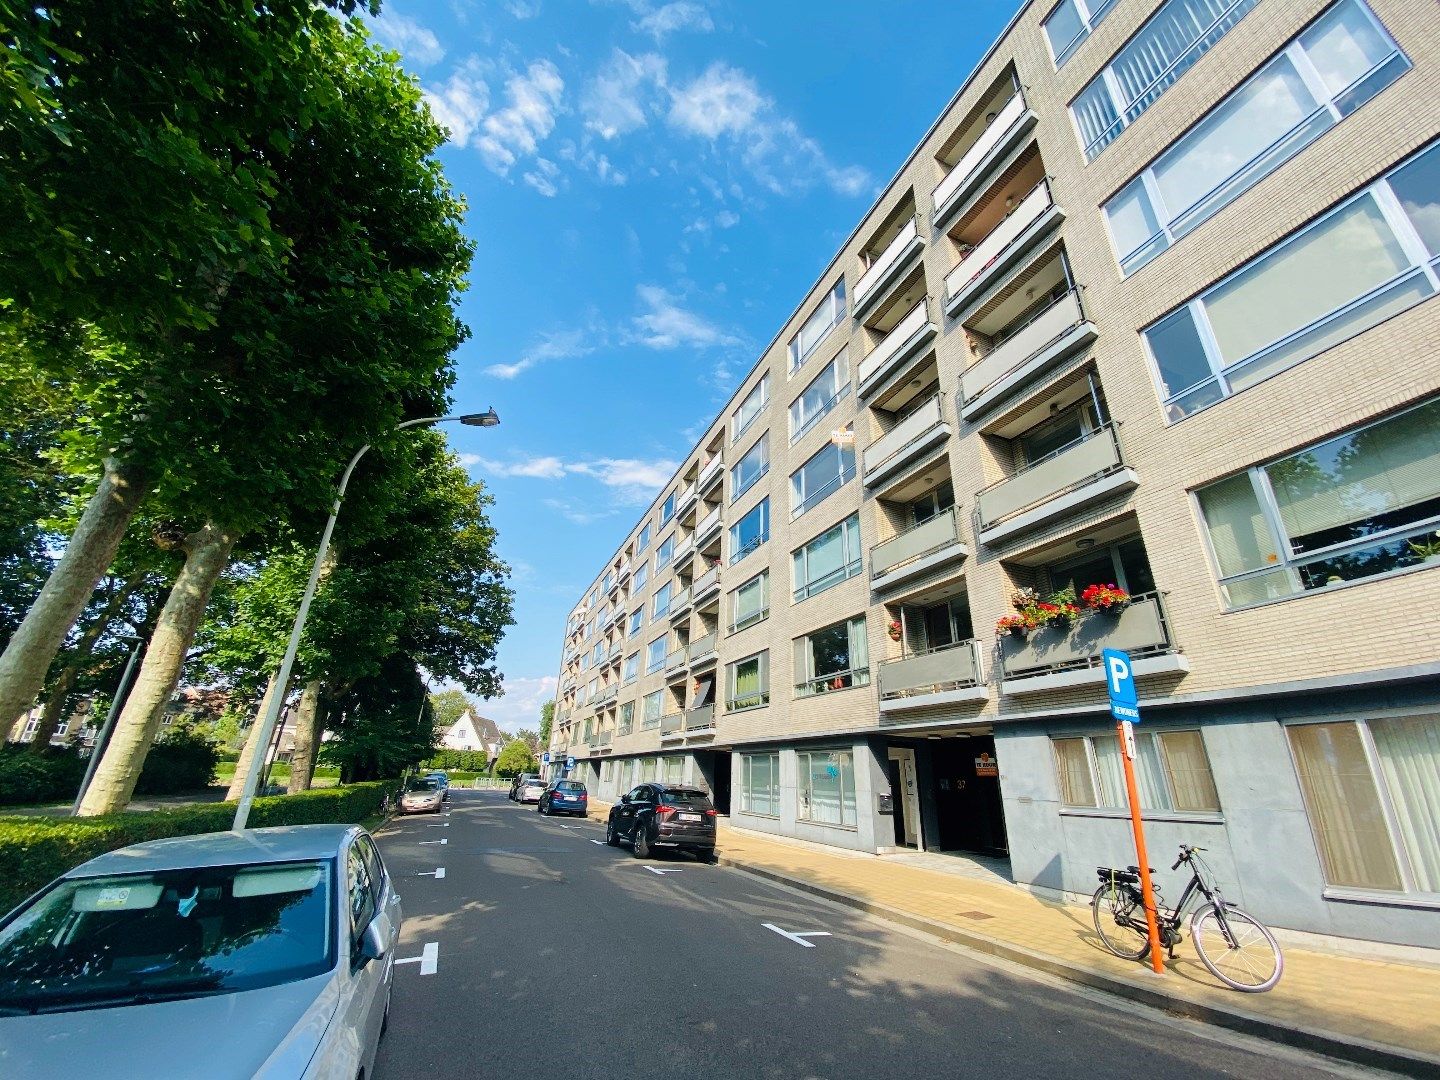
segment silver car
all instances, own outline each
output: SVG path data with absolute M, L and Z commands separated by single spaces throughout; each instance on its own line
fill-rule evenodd
M 0 1073 L 10 1080 L 102 1073 L 106 1079 L 176 1077 L 344 1078 L 369 1077 L 388 1012 L 395 950 L 402 920 L 400 902 L 370 835 L 355 825 L 308 825 L 150 841 L 101 855 L 55 881 L 0 921 Z
M 546 782 L 537 777 L 523 781 L 517 789 L 516 800 L 521 803 L 538 803 L 546 787 Z

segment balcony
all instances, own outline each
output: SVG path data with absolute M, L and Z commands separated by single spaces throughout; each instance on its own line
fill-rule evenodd
M 687 663 L 687 655 L 686 650 L 683 646 L 672 651 L 667 655 L 663 670 L 667 676 L 679 671 L 683 671 Z
M 660 726 L 661 722 L 661 717 L 655 716 L 653 717 L 647 717 L 643 718 L 639 728 L 643 731 L 654 729 Z
M 692 606 L 692 592 L 688 586 L 672 599 L 668 615 L 672 623 L 678 621 L 682 616 L 686 615 Z
M 716 506 L 698 524 L 694 534 L 694 541 L 697 546 L 703 546 L 709 537 L 719 532 L 722 525 L 722 516 L 720 507 Z
M 1067 513 L 1138 485 L 1138 475 L 1123 461 L 1114 424 L 1107 424 L 980 492 L 976 499 L 979 520 L 978 539 L 989 547 L 1046 524 Z
M 713 703 L 684 711 L 684 730 L 688 735 L 712 733 L 715 727 L 715 707 Z
M 938 394 L 916 408 L 889 431 L 874 441 L 862 454 L 863 482 L 868 489 L 901 474 L 904 468 L 947 440 L 951 433 L 951 428 L 945 418 L 943 410 L 943 394 Z
M 716 649 L 718 637 L 717 633 L 713 632 L 691 643 L 687 648 L 687 660 L 690 667 L 695 669 L 713 662 L 717 659 Z
M 627 558 L 621 564 L 617 572 L 617 585 L 622 584 L 631 575 L 632 567 L 632 561 Z
M 858 394 L 863 398 L 877 390 L 892 377 L 900 372 L 938 332 L 937 325 L 930 319 L 929 298 L 925 297 L 908 312 L 861 361 L 857 368 Z
M 684 725 L 684 714 L 677 712 L 664 715 L 660 718 L 660 730 L 662 738 L 680 733 Z
M 677 496 L 675 511 L 676 518 L 682 516 L 685 512 L 698 498 L 698 489 L 696 483 L 692 483 L 679 492 Z
M 952 508 L 910 528 L 892 538 L 874 546 L 871 552 L 871 588 L 877 592 L 888 590 L 962 560 L 970 553 L 959 537 L 958 506 Z
M 607 660 L 612 661 L 619 659 L 623 650 L 623 641 L 617 641 L 610 646 L 607 655 Z
M 724 470 L 724 463 L 723 454 L 717 453 L 704 463 L 700 470 L 696 485 L 698 493 L 703 494 L 709 490 L 713 484 L 723 476 Z
M 718 591 L 720 580 L 719 567 L 715 566 L 696 579 L 691 587 L 691 591 L 694 602 L 698 605 L 712 593 Z
M 682 540 L 675 549 L 671 565 L 677 570 L 683 565 L 694 555 L 696 548 L 694 534 Z
M 924 243 L 917 214 L 905 223 L 898 233 L 874 259 L 855 284 L 853 298 L 853 312 L 856 317 L 883 297 L 888 286 L 893 284 L 922 249 Z
M 1072 290 L 1014 330 L 988 353 L 961 375 L 961 416 L 970 421 L 1012 396 L 1093 342 L 1099 334 L 1096 327 L 1086 319 L 1077 290 Z
M 932 193 L 932 227 L 941 229 L 977 189 L 1006 154 L 1017 146 L 1022 138 L 1036 123 L 1036 114 L 1028 108 L 1022 92 L 1017 91 L 997 112 L 995 119 L 969 148 Z
M 1047 181 L 1042 180 L 946 276 L 945 312 L 953 317 L 972 304 L 987 287 L 999 281 L 1002 275 L 1017 265 L 1029 251 L 1063 219 L 1065 213 L 1053 200 Z
M 1161 593 L 1138 595 L 1118 614 L 1094 612 L 1082 616 L 1072 627 L 1050 626 L 1021 637 L 1013 635 L 1001 637 L 1002 695 L 1012 696 L 1060 690 L 1086 685 L 1101 685 L 1106 681 L 1101 655 L 1107 647 L 1129 652 L 1135 676 L 1141 677 L 1167 672 L 1188 672 L 1188 659 L 1179 652 L 1172 636 Z
M 594 746 L 603 750 L 611 745 L 613 737 L 613 733 L 608 729 L 597 734 L 595 738 Z
M 985 701 L 989 695 L 988 687 L 984 685 L 981 643 L 973 639 L 947 645 L 935 650 L 882 662 L 878 671 L 881 720 L 895 720 L 900 713 L 936 706 L 944 706 Z

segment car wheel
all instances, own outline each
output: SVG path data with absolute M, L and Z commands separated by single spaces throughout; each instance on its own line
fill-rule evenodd
M 635 857 L 643 859 L 651 857 L 652 852 L 645 823 L 636 821 L 633 837 L 633 850 Z
M 605 843 L 609 846 L 619 846 L 619 839 L 615 829 L 613 819 L 607 820 L 605 838 Z

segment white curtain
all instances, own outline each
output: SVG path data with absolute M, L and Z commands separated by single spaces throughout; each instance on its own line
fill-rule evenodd
M 1373 721 L 1370 726 L 1405 851 L 1408 855 L 1417 890 L 1440 893 L 1440 714 L 1419 717 Z

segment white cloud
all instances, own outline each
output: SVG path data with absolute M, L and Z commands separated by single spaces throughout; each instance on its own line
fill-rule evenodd
M 515 362 L 493 364 L 484 369 L 485 373 L 500 379 L 512 379 L 538 364 L 553 360 L 577 358 L 593 352 L 604 340 L 603 332 L 597 327 L 590 326 L 585 328 L 570 329 L 542 334 L 540 341 Z
M 564 84 L 557 67 L 549 60 L 533 61 L 524 73 L 511 76 L 506 82 L 507 104 L 483 119 L 482 133 L 476 141 L 476 148 L 492 170 L 504 175 L 520 156 L 533 154 L 541 141 L 553 130 Z
M 495 721 L 502 730 L 512 734 L 522 729 L 539 730 L 541 707 L 556 696 L 557 677 L 548 675 L 534 676 L 506 677 L 503 682 L 503 697 L 482 700 L 478 708 L 483 715 Z
M 727 210 L 723 210 L 716 214 L 714 221 L 717 226 L 723 229 L 731 228 L 738 224 L 740 220 L 740 216 L 732 211 Z
M 505 5 L 505 10 L 515 18 L 522 21 L 534 18 L 540 14 L 541 6 L 539 0 L 511 0 Z
M 467 466 L 476 466 L 489 475 L 499 477 L 520 477 L 542 479 L 560 479 L 566 475 L 567 467 L 558 457 L 551 456 L 533 457 L 510 462 L 505 462 L 473 455 L 464 455 L 461 462 Z
M 569 471 L 594 477 L 607 486 L 618 488 L 636 488 L 657 489 L 667 482 L 678 466 L 678 462 L 666 459 L 647 461 L 635 459 L 599 459 L 592 462 L 577 463 L 567 467 Z
M 555 163 L 544 158 L 537 158 L 535 171 L 523 173 L 523 181 L 543 196 L 549 198 L 554 197 L 558 192 L 559 168 Z
M 619 511 L 619 507 L 598 507 L 593 504 L 556 499 L 543 499 L 543 505 L 556 511 L 572 523 L 581 526 L 589 525 L 616 515 Z
M 740 338 L 727 332 L 697 313 L 680 306 L 676 297 L 663 287 L 656 285 L 639 285 L 636 295 L 647 310 L 634 318 L 631 340 L 652 349 L 663 350 L 684 346 L 699 347 L 740 344 Z
M 468 146 L 473 135 L 489 107 L 489 87 L 479 73 L 478 62 L 471 60 L 451 74 L 444 84 L 437 88 L 426 88 L 423 92 L 435 120 L 450 132 L 450 140 L 460 147 Z
M 703 6 L 690 0 L 676 0 L 676 2 L 668 3 L 646 14 L 631 26 L 638 31 L 651 35 L 658 41 L 668 34 L 682 30 L 690 30 L 698 32 L 710 32 L 715 28 L 709 14 Z
M 580 105 L 586 128 L 608 140 L 645 126 L 658 88 L 664 88 L 666 81 L 666 60 L 657 54 L 649 53 L 633 56 L 617 48 L 606 63 L 588 84 L 582 96 Z
M 402 54 L 409 61 L 420 66 L 427 66 L 439 62 L 446 53 L 434 32 L 414 20 L 398 14 L 390 13 L 378 19 L 372 25 L 374 35 L 381 43 Z
M 770 104 L 760 93 L 754 80 L 744 72 L 717 61 L 697 78 L 675 92 L 669 116 L 671 123 L 682 130 L 712 140 L 723 134 L 742 134 L 754 127 L 758 113 Z

